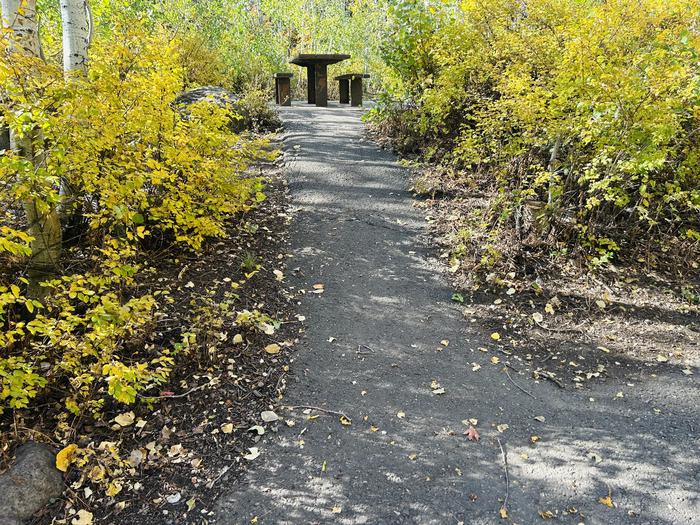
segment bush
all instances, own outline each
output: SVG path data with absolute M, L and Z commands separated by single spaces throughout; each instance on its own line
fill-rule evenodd
M 3 222 L 0 233 L 0 409 L 29 407 L 41 394 L 57 395 L 70 413 L 99 417 L 107 402 L 129 404 L 167 380 L 180 346 L 161 347 L 149 343 L 160 302 L 169 300 L 165 290 L 139 291 L 135 284 L 144 265 L 152 263 L 152 247 L 179 246 L 181 250 L 198 250 L 208 238 L 224 236 L 224 221 L 264 199 L 261 180 L 244 175 L 250 159 L 263 155 L 264 141 L 244 139 L 228 130 L 229 110 L 204 102 L 193 105 L 188 118 L 182 119 L 173 103 L 185 80 L 177 42 L 160 30 L 152 32 L 134 22 L 115 29 L 110 41 L 98 40 L 92 50 L 89 76 L 65 82 L 61 70 L 40 60 L 24 58 L 10 51 L 5 40 L 0 49 L 0 99 L 5 101 L 0 124 L 29 139 L 39 159 L 32 162 L 10 150 L 0 155 L 0 210 Z M 27 259 L 32 255 L 32 239 L 24 230 L 28 227 L 23 210 L 29 207 L 41 218 L 58 212 L 62 217 L 63 254 L 41 282 L 42 293 L 37 297 L 31 290 L 33 276 L 24 274 Z M 69 238 L 78 231 L 78 239 Z
M 392 92 L 394 98 L 411 100 L 414 106 L 401 111 L 377 109 L 374 121 L 391 122 L 401 145 L 420 143 L 422 156 L 461 171 L 491 197 L 488 207 L 475 210 L 468 227 L 483 230 L 475 247 L 485 255 L 484 263 L 493 264 L 505 256 L 504 231 L 521 243 L 510 255 L 527 246 L 536 252 L 583 254 L 593 266 L 619 257 L 630 257 L 640 250 L 683 252 L 688 263 L 697 255 L 700 242 L 700 161 L 696 129 L 700 123 L 700 48 L 699 17 L 696 3 L 688 0 L 659 3 L 653 0 L 577 1 L 535 0 L 526 4 L 515 0 L 462 1 L 459 10 L 434 8 L 427 24 L 423 2 L 403 2 L 393 11 L 393 44 L 385 50 L 400 89 Z M 407 31 L 416 17 L 421 20 L 420 31 Z
M 241 128 L 258 132 L 270 132 L 278 130 L 282 125 L 276 110 L 270 104 L 268 91 L 257 89 L 247 89 L 235 104 L 235 112 L 242 117 L 240 124 Z

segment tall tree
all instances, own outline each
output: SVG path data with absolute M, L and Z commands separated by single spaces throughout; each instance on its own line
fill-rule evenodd
M 63 52 L 63 59 L 64 71 L 68 73 L 78 72 L 87 73 L 88 48 L 90 44 L 91 32 L 91 27 L 89 6 L 87 0 L 61 0 L 61 8 Z
M 42 297 L 40 281 L 47 276 L 54 274 L 61 254 L 62 236 L 60 217 L 56 207 L 46 202 L 41 202 L 34 198 L 28 197 L 23 204 L 29 228 L 29 232 L 33 239 L 31 243 L 32 255 L 29 271 L 30 282 L 29 296 Z M 10 30 L 10 52 L 37 59 L 41 57 L 41 49 L 36 4 L 36 0 L 1 0 L 3 27 Z M 34 168 L 34 173 L 40 172 L 45 163 L 43 136 L 40 129 L 36 128 L 29 133 L 19 133 L 15 130 L 10 129 L 10 146 L 17 154 L 30 161 Z

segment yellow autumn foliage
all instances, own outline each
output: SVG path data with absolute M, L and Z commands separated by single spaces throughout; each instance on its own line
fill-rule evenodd
M 59 67 L 9 51 L 7 34 L 0 41 L 0 125 L 9 127 L 16 136 L 30 136 L 43 161 L 37 167 L 12 151 L 0 153 L 0 410 L 26 407 L 47 388 L 60 393 L 68 412 L 99 416 L 107 399 L 131 405 L 140 393 L 165 381 L 175 363 L 177 348 L 144 344 L 153 328 L 154 317 L 168 293 L 160 290 L 139 291 L 135 284 L 154 247 L 179 246 L 181 250 L 199 250 L 208 238 L 223 236 L 226 220 L 264 200 L 261 180 L 245 174 L 250 160 L 265 154 L 265 142 L 232 133 L 230 111 L 208 102 L 197 103 L 184 112 L 174 101 L 187 82 L 180 41 L 161 28 L 152 29 L 131 19 L 128 24 L 116 24 L 108 38 L 97 39 L 92 47 L 89 74 L 66 81 Z M 44 297 L 38 298 L 27 295 L 26 263 L 31 254 L 31 243 L 20 202 L 32 202 L 39 209 L 61 212 L 63 228 L 63 257 L 43 281 Z

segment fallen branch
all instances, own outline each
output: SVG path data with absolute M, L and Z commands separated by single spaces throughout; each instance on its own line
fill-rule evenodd
M 146 399 L 174 399 L 183 398 L 195 392 L 208 386 L 214 386 L 214 382 L 209 382 L 195 387 L 184 393 L 175 395 L 148 396 L 142 395 L 137 393 L 137 396 Z
M 339 416 L 344 418 L 351 422 L 351 418 L 346 415 L 345 413 L 324 408 L 315 406 L 305 405 L 292 405 L 294 406 L 287 405 L 282 406 L 291 410 L 298 409 L 306 409 L 319 411 L 330 414 Z
M 513 385 L 521 391 L 527 395 L 534 399 L 537 399 L 534 395 L 520 386 L 513 380 L 508 371 L 508 370 L 507 366 L 504 370 L 508 378 Z
M 507 459 L 507 455 L 503 446 L 499 438 L 496 438 L 500 448 L 502 455 L 503 462 L 504 466 L 505 479 L 506 483 L 506 492 L 504 501 L 499 511 L 502 518 L 506 518 L 508 515 L 507 507 L 509 496 L 509 476 Z

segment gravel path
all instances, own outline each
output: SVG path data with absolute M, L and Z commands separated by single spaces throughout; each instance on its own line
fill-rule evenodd
M 286 126 L 285 154 L 295 215 L 291 239 L 294 256 L 287 271 L 289 284 L 308 291 L 321 282 L 325 292 L 302 296 L 300 308 L 308 330 L 297 346 L 284 405 L 311 405 L 348 414 L 353 424 L 344 426 L 335 415 L 280 409 L 278 414 L 296 423 L 292 428 L 282 423 L 276 433 L 268 429 L 250 469 L 218 503 L 216 524 L 305 524 L 322 523 L 361 524 L 539 523 L 550 513 L 562 523 L 612 524 L 700 524 L 698 410 L 700 399 L 697 376 L 683 376 L 676 368 L 646 384 L 615 384 L 614 380 L 581 391 L 563 390 L 550 382 L 536 382 L 529 376 L 509 369 L 510 378 L 534 397 L 522 392 L 503 371 L 506 359 L 489 335 L 465 320 L 427 242 L 425 220 L 407 191 L 407 173 L 392 156 L 364 138 L 360 111 L 348 108 L 295 106 L 282 111 Z M 477 419 L 480 442 L 468 442 L 462 420 Z M 498 517 L 507 495 L 507 521 Z M 506 478 L 501 445 L 507 458 L 508 484 Z M 613 508 L 604 505 L 609 494 Z

